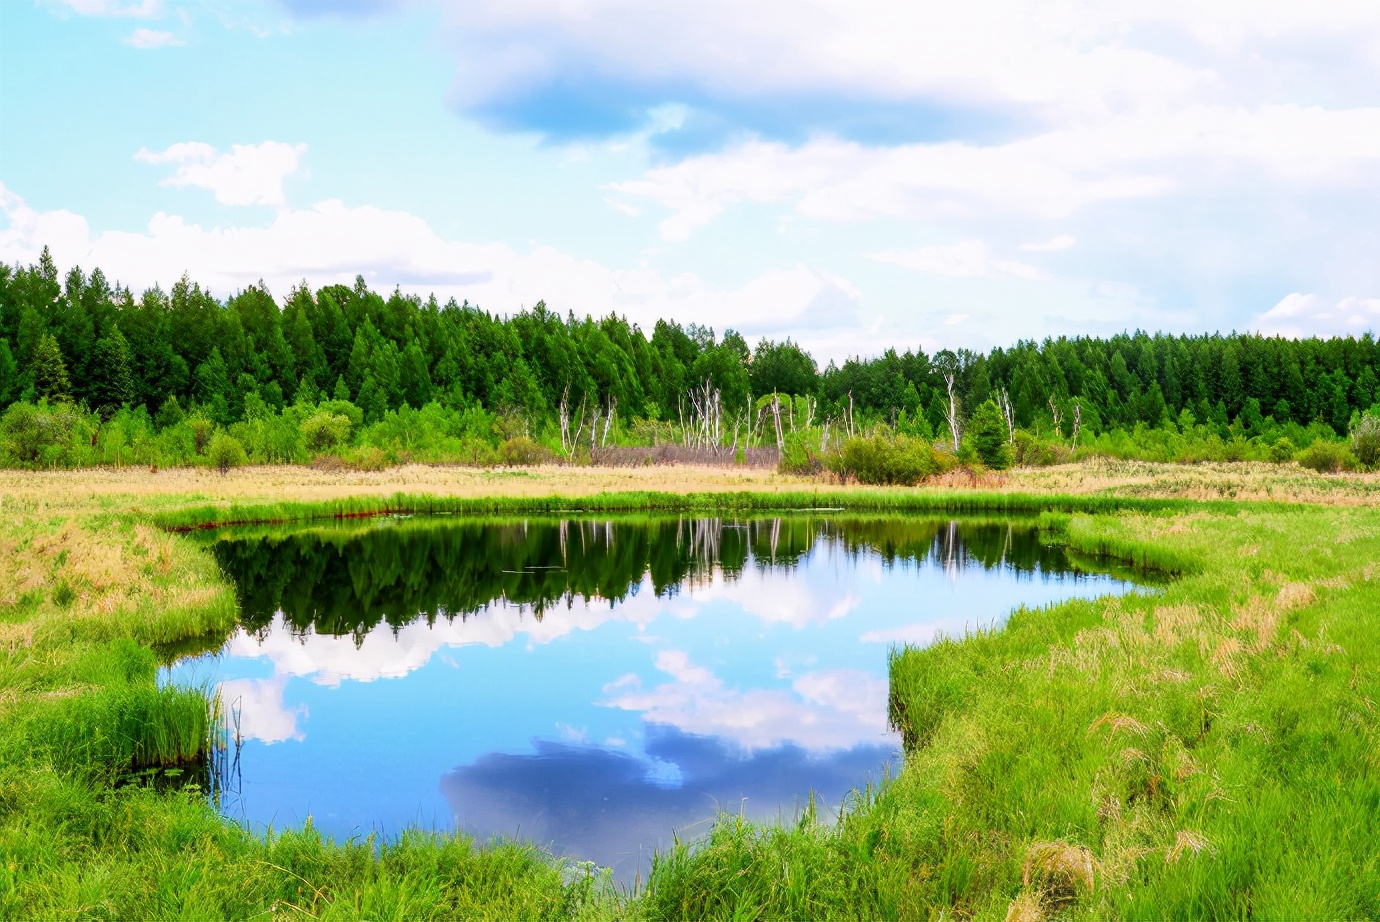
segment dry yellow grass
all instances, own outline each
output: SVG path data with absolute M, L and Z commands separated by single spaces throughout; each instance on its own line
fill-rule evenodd
M 386 495 L 402 492 L 464 497 L 578 495 L 623 491 L 707 492 L 816 490 L 829 493 L 842 489 L 832 478 L 791 476 L 757 469 L 699 466 L 620 468 L 549 466 L 515 469 L 408 465 L 377 472 L 327 471 L 298 466 L 247 467 L 224 474 L 201 468 L 166 469 L 156 472 L 134 467 L 40 472 L 0 471 L 0 515 L 13 511 L 45 513 L 163 507 L 187 503 L 275 500 L 314 501 L 357 495 Z M 1254 463 L 1185 465 L 1099 460 L 1048 468 L 1018 470 L 974 476 L 960 470 L 938 478 L 918 489 L 934 488 L 1037 493 L 1097 494 L 1194 499 L 1226 498 L 1304 502 L 1333 505 L 1380 505 L 1380 474 L 1321 475 L 1297 467 Z M 1177 519 L 1174 528 L 1191 527 L 1192 516 Z

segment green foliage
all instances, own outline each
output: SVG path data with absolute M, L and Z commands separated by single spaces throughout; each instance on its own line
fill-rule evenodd
M 518 436 L 504 441 L 498 448 L 499 463 L 505 466 L 529 466 L 547 463 L 556 460 L 552 452 L 525 436 Z
M 840 451 L 829 459 L 829 469 L 843 480 L 854 479 L 860 483 L 872 485 L 913 485 L 943 470 L 945 466 L 938 454 L 928 443 L 906 437 L 887 438 L 881 434 L 847 440 Z
M 1016 428 L 1032 436 L 1024 448 L 1011 445 L 1011 462 L 1044 465 L 1064 452 L 1159 461 L 1270 460 L 1283 439 L 1303 450 L 1319 439 L 1334 440 L 1373 405 L 1380 387 L 1380 347 L 1372 337 L 1293 340 L 1248 335 L 1167 336 L 1138 333 L 1025 342 L 984 353 L 887 350 L 872 359 L 853 358 L 821 369 L 795 342 L 762 340 L 752 349 L 740 334 L 662 320 L 647 334 L 621 317 L 560 317 L 542 303 L 505 319 L 468 304 L 373 292 L 363 283 L 294 289 L 280 305 L 258 285 L 219 302 L 188 277 L 138 295 L 109 285 L 101 272 L 57 274 L 50 257 L 37 265 L 0 271 L 0 411 L 18 401 L 70 402 L 99 414 L 98 427 L 108 425 L 125 405 L 154 415 L 169 402 L 241 438 L 250 460 L 307 461 L 315 455 L 299 425 L 287 407 L 299 405 L 352 420 L 347 438 L 313 424 L 312 438 L 332 453 L 347 454 L 372 446 L 391 458 L 466 461 L 494 458 L 506 433 L 480 432 L 431 417 L 428 436 L 400 433 L 397 420 L 434 404 L 449 413 L 481 412 L 522 419 L 522 431 L 540 445 L 560 443 L 559 407 L 571 417 L 616 408 L 615 438 L 623 445 L 631 432 L 679 442 L 687 434 L 690 390 L 710 384 L 722 413 L 722 449 L 736 430 L 754 432 L 743 448 L 767 446 L 752 407 L 772 391 L 793 397 L 782 434 L 801 434 L 803 447 L 787 449 L 784 468 L 809 471 L 820 461 L 803 444 L 822 444 L 826 420 L 834 433 L 886 431 L 926 441 L 947 436 L 948 372 L 969 446 L 958 449 L 967 461 L 1003 466 L 985 404 L 1002 392 L 1009 396 Z M 185 430 L 163 441 L 141 432 L 133 415 L 106 436 L 110 451 L 63 450 L 55 463 L 79 464 L 109 457 L 184 456 Z M 177 428 L 176 420 L 159 418 L 154 436 Z M 282 415 L 281 427 L 261 411 Z M 1370 452 L 1353 438 L 1352 452 Z M 380 425 L 387 438 L 367 435 Z
M 1319 440 L 1297 454 L 1296 459 L 1301 466 L 1322 473 L 1336 473 L 1355 469 L 1357 460 L 1345 444 Z
M 990 469 L 1001 470 L 1010 467 L 1012 462 L 1012 452 L 1008 440 L 1007 426 L 995 402 L 988 400 L 981 404 L 971 418 L 964 434 L 983 464 Z
M 206 456 L 209 463 L 220 471 L 222 475 L 226 474 L 230 468 L 241 466 L 246 463 L 247 459 L 243 446 L 237 439 L 223 432 L 217 432 L 211 439 L 206 451 Z
M 71 400 L 71 387 L 66 366 L 58 342 L 52 334 L 44 333 L 39 339 L 32 355 L 32 375 L 35 394 L 41 399 L 57 402 Z
M 351 421 L 347 416 L 326 412 L 317 412 L 303 421 L 300 427 L 304 446 L 309 452 L 318 453 L 331 451 L 347 443 L 352 427 Z
M 1351 451 L 1361 466 L 1367 469 L 1373 469 L 1380 465 L 1380 416 L 1367 413 L 1361 417 L 1351 429 Z
M 1019 467 L 1045 467 L 1068 462 L 1071 458 L 1071 451 L 1062 441 L 1054 439 L 1041 439 L 1026 430 L 1018 430 L 1015 435 L 1012 451 L 1012 462 Z
M 1298 451 L 1293 442 L 1287 437 L 1281 437 L 1269 447 L 1267 455 L 1269 461 L 1279 464 L 1287 463 L 1293 461 Z

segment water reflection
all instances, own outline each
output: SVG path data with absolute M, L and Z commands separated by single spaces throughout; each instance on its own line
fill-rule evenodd
M 243 738 L 241 797 L 226 808 L 255 826 L 314 823 L 331 835 L 393 834 L 407 824 L 465 828 L 479 835 L 521 835 L 631 874 L 646 851 L 668 843 L 672 830 L 692 833 L 720 807 L 767 819 L 790 814 L 814 790 L 832 806 L 880 771 L 900 745 L 886 725 L 886 654 L 894 642 L 922 642 L 1000 620 L 1015 607 L 1126 589 L 1109 577 L 1084 574 L 1023 524 L 827 516 L 799 516 L 748 520 L 627 518 L 608 520 L 401 520 L 284 532 L 266 530 L 226 533 L 212 547 L 241 601 L 243 626 L 219 655 L 184 661 L 170 672 L 174 681 L 217 681 Z
M 719 739 L 660 728 L 649 732 L 643 757 L 610 748 L 555 741 L 539 741 L 531 754 L 490 753 L 442 777 L 441 788 L 461 828 L 480 836 L 503 832 L 550 844 L 555 854 L 579 857 L 613 869 L 617 877 L 625 880 L 646 869 L 649 855 L 672 845 L 674 834 L 685 840 L 707 832 L 707 819 L 724 810 L 757 821 L 791 820 L 804 805 L 809 792 L 815 792 L 820 813 L 836 810 L 851 791 L 879 778 L 883 766 L 896 755 L 891 744 L 860 745 L 818 754 L 791 744 L 749 751 Z M 794 799 L 781 800 L 783 792 L 794 792 Z

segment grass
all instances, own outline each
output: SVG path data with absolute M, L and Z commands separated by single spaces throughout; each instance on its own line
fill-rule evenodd
M 1223 489 L 1224 471 L 1085 466 L 1012 475 L 983 489 L 847 491 L 752 471 L 531 471 L 513 475 L 405 469 L 356 480 L 270 470 L 201 477 L 89 473 L 0 477 L 0 918 L 315 915 L 319 917 L 666 918 L 934 917 L 1033 918 L 1374 917 L 1380 915 L 1380 805 L 1380 514 L 1374 480 L 1251 468 Z M 1079 554 L 1104 554 L 1181 573 L 1160 592 L 1017 612 L 1002 629 L 893 654 L 891 711 L 909 746 L 905 770 L 878 790 L 863 792 L 838 825 L 807 815 L 794 827 L 762 828 L 726 817 L 703 845 L 680 845 L 658 858 L 643 894 L 620 895 L 529 847 L 409 833 L 395 842 L 326 842 L 311 828 L 256 838 L 219 818 L 194 786 L 172 791 L 115 782 L 141 766 L 179 763 L 214 739 L 214 717 L 202 692 L 157 691 L 152 650 L 231 630 L 234 598 L 200 543 L 164 530 L 238 518 L 261 521 L 407 511 L 538 513 L 555 509 L 749 511 L 806 505 L 898 512 L 1043 511 L 1042 524 Z

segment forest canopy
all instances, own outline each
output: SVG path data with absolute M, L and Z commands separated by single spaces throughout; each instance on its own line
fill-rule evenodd
M 9 464 L 204 463 L 217 434 L 227 434 L 259 461 L 298 461 L 366 445 L 419 458 L 464 458 L 521 438 L 536 456 L 574 453 L 581 446 L 695 443 L 718 448 L 774 444 L 811 430 L 822 454 L 833 436 L 887 433 L 963 449 L 968 422 L 990 443 L 1004 431 L 1008 450 L 1019 452 L 1017 436 L 1118 453 L 1192 460 L 1192 444 L 1241 445 L 1237 455 L 1266 457 L 1281 442 L 1291 450 L 1353 434 L 1380 400 L 1380 348 L 1372 337 L 1297 340 L 1248 334 L 1169 335 L 1134 332 L 1104 338 L 1062 337 L 995 347 L 988 352 L 879 349 L 880 354 L 824 367 L 792 340 L 750 342 L 736 332 L 661 319 L 649 332 L 621 317 L 560 316 L 541 303 L 506 318 L 467 303 L 372 291 L 359 276 L 354 285 L 298 286 L 278 299 L 259 283 L 221 301 L 188 277 L 138 293 L 110 282 L 101 270 L 59 272 L 46 249 L 36 266 L 0 265 L 0 445 Z

